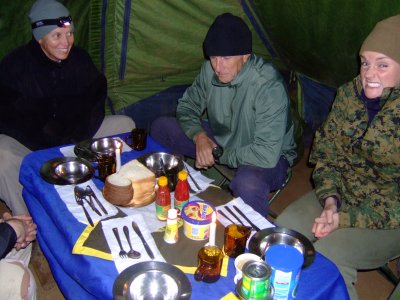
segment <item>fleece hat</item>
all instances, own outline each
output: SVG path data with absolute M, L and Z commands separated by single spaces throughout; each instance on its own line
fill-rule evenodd
M 229 13 L 225 13 L 218 16 L 210 27 L 204 41 L 204 48 L 206 56 L 230 56 L 250 54 L 252 53 L 252 37 L 251 32 L 245 22 L 240 18 Z
M 64 27 L 69 26 L 73 29 L 72 19 L 69 20 L 70 14 L 67 8 L 60 3 L 54 0 L 38 0 L 33 4 L 29 13 L 29 17 L 32 27 L 32 31 L 34 38 L 38 41 L 50 32 L 58 27 Z
M 372 51 L 381 53 L 391 58 L 400 64 L 400 15 L 396 15 L 388 18 L 377 23 L 374 28 L 371 32 L 367 37 L 363 43 L 360 50 L 360 54 L 365 51 Z

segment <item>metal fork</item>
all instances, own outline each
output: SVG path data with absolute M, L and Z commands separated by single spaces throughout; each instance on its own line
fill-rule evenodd
M 127 252 L 123 249 L 122 245 L 118 231 L 118 229 L 116 228 L 114 228 L 112 229 L 115 236 L 119 245 L 120 249 L 119 256 L 122 258 L 128 258 Z

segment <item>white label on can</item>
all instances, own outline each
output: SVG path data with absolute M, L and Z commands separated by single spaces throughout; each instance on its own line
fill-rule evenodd
M 278 270 L 274 270 L 271 282 L 274 288 L 274 296 L 273 298 L 278 300 L 289 299 L 289 294 L 291 289 L 291 285 L 293 285 L 292 278 L 292 272 L 285 272 Z

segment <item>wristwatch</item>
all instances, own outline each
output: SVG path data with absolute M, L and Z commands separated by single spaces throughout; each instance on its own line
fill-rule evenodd
M 223 151 L 222 147 L 221 147 L 217 145 L 218 146 L 215 146 L 212 150 L 212 154 L 215 160 L 217 160 L 222 156 L 223 152 Z

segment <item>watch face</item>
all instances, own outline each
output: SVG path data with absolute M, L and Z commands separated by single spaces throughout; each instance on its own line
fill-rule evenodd
M 214 157 L 214 158 L 218 158 L 221 157 L 222 153 L 223 155 L 223 151 L 221 147 L 219 146 L 217 146 L 212 149 L 212 153 Z

